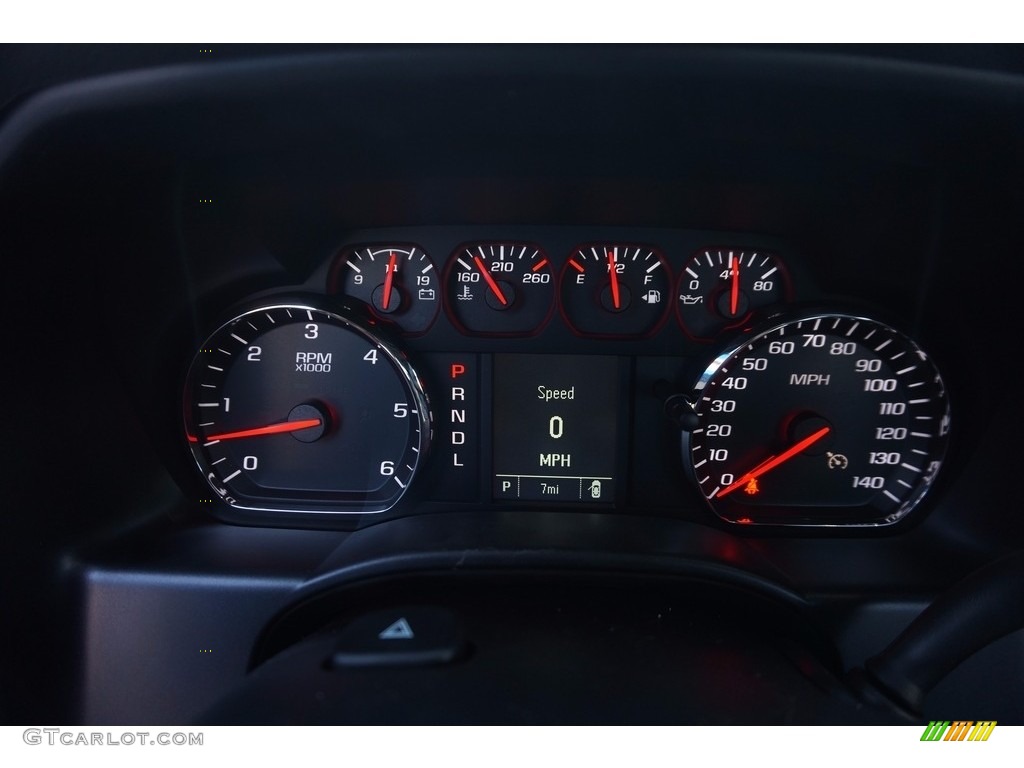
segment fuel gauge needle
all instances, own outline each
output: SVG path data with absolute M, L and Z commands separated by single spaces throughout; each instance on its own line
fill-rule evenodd
M 621 308 L 619 283 L 616 268 L 615 254 L 613 250 L 608 250 L 607 255 L 611 280 L 611 290 L 613 305 L 616 310 Z
M 489 288 L 498 299 L 502 306 L 508 306 L 508 301 L 500 287 L 494 279 L 479 256 L 476 256 L 474 261 L 482 275 Z
M 322 425 L 322 420 L 317 418 L 283 422 L 260 427 L 206 436 L 206 441 L 224 440 L 267 435 L 293 432 Z
M 728 486 L 715 494 L 715 498 L 720 498 L 758 478 L 797 455 L 822 438 L 831 431 L 831 427 L 825 426 L 798 442 L 778 456 L 774 456 L 769 458 Z

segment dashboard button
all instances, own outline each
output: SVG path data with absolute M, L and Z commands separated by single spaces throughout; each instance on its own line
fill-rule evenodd
M 402 666 L 444 664 L 457 660 L 465 651 L 466 645 L 461 621 L 448 609 L 430 606 L 410 606 L 372 612 L 357 618 L 341 630 L 335 650 L 329 662 L 331 667 L 374 666 Z

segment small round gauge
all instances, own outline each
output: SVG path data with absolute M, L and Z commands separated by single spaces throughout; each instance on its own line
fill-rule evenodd
M 455 324 L 465 332 L 492 335 L 526 335 L 536 332 L 547 320 L 553 308 L 554 288 L 550 261 L 540 249 L 529 243 L 477 243 L 460 246 L 450 260 L 446 276 L 446 295 L 448 309 Z
M 424 333 L 432 324 L 440 305 L 440 294 L 435 267 L 428 255 L 417 245 L 375 245 L 346 250 L 339 256 L 332 269 L 329 281 L 329 291 L 353 297 L 365 303 L 377 318 L 398 325 L 403 332 L 414 335 Z
M 942 463 L 949 429 L 949 403 L 941 377 L 929 357 L 908 337 L 871 319 L 835 314 L 806 316 L 771 328 L 717 358 L 698 381 L 694 399 L 698 425 L 682 435 L 689 470 L 714 512 L 727 521 L 738 523 L 820 526 L 825 525 L 888 525 L 902 518 L 916 506 L 930 487 Z
M 685 331 L 694 339 L 712 339 L 726 329 L 737 327 L 748 321 L 757 310 L 783 302 L 789 298 L 790 290 L 788 275 L 778 258 L 773 255 L 754 250 L 717 249 L 700 251 L 691 258 L 682 269 L 678 286 L 676 306 L 680 321 Z
M 669 304 L 670 278 L 665 260 L 657 251 L 645 246 L 614 244 L 593 244 L 577 248 L 567 261 L 561 276 L 561 304 L 568 323 L 580 334 L 606 336 L 638 336 L 650 333 L 664 321 Z
M 308 513 L 376 512 L 388 509 L 399 500 L 415 476 L 430 437 L 429 409 L 417 375 L 399 353 L 353 320 L 313 306 L 282 304 L 261 307 L 237 316 L 212 334 L 193 361 L 186 383 L 184 410 L 187 441 L 202 473 L 217 496 L 236 509 Z

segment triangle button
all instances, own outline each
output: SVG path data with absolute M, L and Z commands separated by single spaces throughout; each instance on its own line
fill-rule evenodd
M 411 627 L 406 618 L 402 617 L 383 630 L 378 634 L 378 638 L 382 640 L 409 640 L 414 639 L 415 635 Z

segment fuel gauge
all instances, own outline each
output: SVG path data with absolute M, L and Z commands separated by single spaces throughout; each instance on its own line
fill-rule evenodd
M 641 336 L 652 332 L 664 320 L 669 304 L 670 279 L 664 258 L 656 251 L 645 246 L 614 244 L 593 244 L 577 248 L 567 261 L 561 276 L 561 298 L 566 320 L 577 332 L 587 335 L 610 336 Z

